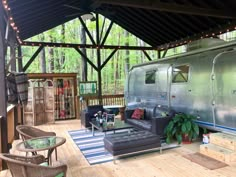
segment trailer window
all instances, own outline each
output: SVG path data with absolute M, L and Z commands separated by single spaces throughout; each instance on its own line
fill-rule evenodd
M 181 65 L 183 66 L 178 66 L 173 68 L 172 77 L 172 83 L 176 83 L 187 82 L 188 80 L 189 70 L 189 66 L 187 65 Z
M 154 84 L 155 82 L 155 80 L 156 70 L 151 70 L 153 71 L 147 71 L 145 77 L 145 84 Z

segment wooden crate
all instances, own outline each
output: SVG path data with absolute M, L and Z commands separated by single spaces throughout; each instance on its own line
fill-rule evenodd
M 223 133 L 211 133 L 210 136 L 210 143 L 213 144 L 218 145 L 225 148 L 235 151 L 236 151 L 236 136 L 234 135 Z
M 203 144 L 201 145 L 200 146 L 200 153 L 201 153 L 208 156 L 221 161 L 228 163 L 236 161 L 236 152 L 233 151 L 219 146 L 218 145 L 210 144 Z

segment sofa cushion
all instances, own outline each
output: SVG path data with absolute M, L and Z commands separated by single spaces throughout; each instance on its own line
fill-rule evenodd
M 131 118 L 136 119 L 143 119 L 144 117 L 144 110 L 139 108 L 136 108 L 133 113 L 131 117 Z
M 145 120 L 131 119 L 127 119 L 127 123 L 128 123 L 135 126 L 135 127 L 146 130 L 151 131 L 151 121 L 149 120 Z

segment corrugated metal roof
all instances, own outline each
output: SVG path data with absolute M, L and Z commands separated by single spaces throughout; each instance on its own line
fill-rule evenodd
M 23 40 L 50 29 L 73 19 L 82 14 L 89 12 L 99 13 L 105 16 L 144 41 L 154 47 L 165 45 L 165 46 L 169 44 L 171 48 L 176 44 L 182 44 L 190 40 L 197 39 L 204 37 L 214 36 L 235 28 L 235 22 L 236 14 L 234 10 L 236 6 L 236 1 L 232 0 L 163 0 L 135 0 L 137 1 L 129 0 L 8 0 L 8 3 L 11 9 L 10 11 L 15 23 L 20 31 L 18 36 Z

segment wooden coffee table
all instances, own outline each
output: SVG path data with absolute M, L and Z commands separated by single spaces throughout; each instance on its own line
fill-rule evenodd
M 98 120 L 97 122 L 96 119 L 93 119 L 90 123 L 92 127 L 92 131 L 93 137 L 95 133 L 94 129 L 96 128 L 98 131 L 103 132 L 104 132 L 106 136 L 106 133 L 106 132 L 110 131 L 114 131 L 114 134 L 116 130 L 127 129 L 131 130 L 132 128 L 133 130 L 133 126 L 120 120 L 121 119 L 115 119 L 115 121 L 114 125 L 107 125 L 105 121 L 101 126 Z

